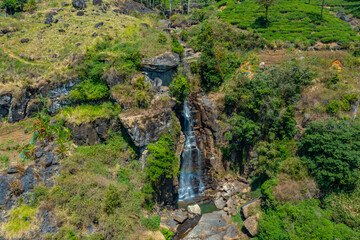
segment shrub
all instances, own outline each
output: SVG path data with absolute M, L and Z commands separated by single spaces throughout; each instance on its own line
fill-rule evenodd
M 87 79 L 79 84 L 72 90 L 70 91 L 69 98 L 72 102 L 82 102 L 97 101 L 105 99 L 109 97 L 109 89 L 106 84 L 100 81 L 90 80 L 92 79 Z
M 3 0 L 0 4 L 0 8 L 5 9 L 6 13 L 11 15 L 15 14 L 15 13 L 23 10 L 24 5 L 26 2 L 26 0 Z
M 181 40 L 186 42 L 188 39 L 189 35 L 187 31 L 183 30 L 180 32 L 180 38 Z
M 175 36 L 174 36 L 172 40 L 172 44 L 173 48 L 172 49 L 173 52 L 179 54 L 179 55 L 183 55 L 185 51 L 184 50 L 184 49 L 180 43 L 178 41 Z
M 141 90 L 137 90 L 135 94 L 135 98 L 137 105 L 141 108 L 148 108 L 150 104 L 151 98 L 147 91 Z
M 106 192 L 105 197 L 104 211 L 109 215 L 114 213 L 115 209 L 121 207 L 121 202 L 120 193 L 114 185 L 110 184 Z
M 0 167 L 7 167 L 9 163 L 9 157 L 5 155 L 1 155 L 0 158 Z
M 358 137 L 360 133 L 360 125 L 358 122 L 352 123 L 346 120 L 336 121 L 330 119 L 330 120 L 324 122 L 318 121 L 310 123 L 305 132 L 305 136 L 301 140 L 299 144 L 299 153 L 302 158 L 307 164 L 311 174 L 316 178 L 319 185 L 322 189 L 328 192 L 350 190 L 354 189 L 356 183 L 360 177 L 360 151 L 357 146 L 360 144 Z
M 171 22 L 175 22 L 177 18 L 177 15 L 172 15 L 174 16 L 171 16 L 170 20 Z
M 336 115 L 339 114 L 340 111 L 342 107 L 341 102 L 337 100 L 334 100 L 332 101 L 328 104 L 326 108 L 326 112 L 332 115 Z
M 160 32 L 162 33 L 159 33 L 158 40 L 159 43 L 161 44 L 165 44 L 167 41 L 167 39 L 164 33 Z
M 162 228 L 161 231 L 166 240 L 171 240 L 172 235 L 173 237 L 173 232 L 171 231 L 166 228 Z
M 169 87 L 170 95 L 173 97 L 175 97 L 178 103 L 183 103 L 184 101 L 187 97 L 190 91 L 190 88 L 188 80 L 184 77 L 180 75 L 178 75 L 171 83 Z

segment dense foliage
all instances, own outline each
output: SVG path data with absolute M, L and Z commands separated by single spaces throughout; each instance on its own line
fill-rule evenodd
M 319 208 L 320 201 L 313 199 L 310 200 L 305 200 L 295 205 L 288 203 L 266 211 L 259 223 L 259 230 L 260 232 L 256 239 L 288 239 L 292 240 L 299 239 L 339 239 L 354 240 L 359 238 L 360 235 L 344 224 L 338 224 L 331 222 L 330 211 Z
M 180 75 L 178 75 L 171 83 L 169 87 L 169 90 L 172 97 L 175 97 L 178 103 L 182 103 L 187 97 L 190 91 L 190 86 L 188 80 L 184 77 Z
M 289 139 L 294 136 L 296 123 L 294 118 L 295 112 L 293 106 L 300 98 L 300 92 L 312 82 L 312 74 L 309 68 L 304 67 L 295 62 L 279 67 L 275 67 L 263 73 L 256 75 L 253 80 L 241 75 L 235 78 L 228 88 L 229 89 L 225 97 L 225 103 L 229 112 L 234 112 L 229 120 L 231 131 L 227 132 L 225 136 L 230 142 L 230 149 L 223 149 L 227 153 L 234 151 L 241 152 L 244 157 L 253 145 L 260 140 L 276 140 Z
M 322 188 L 327 191 L 335 191 L 350 190 L 354 189 L 360 178 L 360 152 L 359 148 L 360 144 L 359 138 L 360 130 L 360 126 L 358 122 L 353 123 L 347 120 L 338 121 L 330 120 L 323 122 L 314 122 L 310 124 L 306 131 L 306 135 L 302 139 L 299 145 L 299 153 L 307 163 L 310 171 L 315 177 Z

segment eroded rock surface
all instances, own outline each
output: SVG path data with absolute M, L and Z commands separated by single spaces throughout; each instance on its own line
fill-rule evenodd
M 142 148 L 146 146 L 150 143 L 156 142 L 161 137 L 162 133 L 169 128 L 172 120 L 173 119 L 172 108 L 175 104 L 175 101 L 170 100 L 168 105 L 163 108 L 153 108 L 144 110 L 140 112 L 126 112 L 119 115 L 119 118 L 122 124 L 136 146 Z

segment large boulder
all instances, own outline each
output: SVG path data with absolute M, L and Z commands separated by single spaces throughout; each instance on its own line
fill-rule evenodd
M 226 204 L 225 200 L 221 197 L 220 197 L 214 201 L 215 206 L 219 209 L 223 209 L 224 208 Z
M 248 218 L 253 215 L 256 214 L 258 208 L 259 209 L 260 208 L 261 200 L 260 199 L 256 199 L 242 206 L 242 212 L 245 218 Z
M 178 66 L 180 62 L 180 58 L 178 54 L 174 53 L 165 53 L 165 54 L 149 59 L 143 59 L 142 62 L 142 67 L 143 69 L 151 79 L 160 78 L 162 81 L 163 86 L 169 86 L 176 72 Z
M 250 234 L 251 236 L 255 237 L 258 233 L 258 224 L 259 214 L 252 216 L 246 219 L 243 223 L 243 225 Z
M 197 204 L 193 205 L 189 205 L 187 208 L 188 213 L 196 215 L 201 215 L 201 210 L 199 205 Z
M 215 211 L 215 212 L 203 214 L 199 222 L 183 239 L 189 240 L 206 239 L 239 239 L 239 232 L 235 224 L 229 224 L 221 217 L 226 213 L 223 211 Z
M 73 0 L 72 3 L 73 7 L 77 9 L 85 9 L 86 7 L 86 1 L 84 0 Z

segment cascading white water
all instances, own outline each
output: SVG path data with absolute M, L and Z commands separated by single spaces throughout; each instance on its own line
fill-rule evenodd
M 193 129 L 191 114 L 187 100 L 184 103 L 182 114 L 184 118 L 184 132 L 186 139 L 181 157 L 180 179 L 179 183 L 178 198 L 179 201 L 188 201 L 197 196 L 201 194 L 204 190 L 204 185 L 201 179 L 201 164 L 202 160 L 200 151 L 197 145 L 196 138 Z

